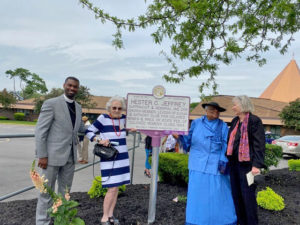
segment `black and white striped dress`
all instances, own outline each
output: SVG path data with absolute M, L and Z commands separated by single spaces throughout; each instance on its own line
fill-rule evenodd
M 130 183 L 130 173 L 129 158 L 128 151 L 126 143 L 126 135 L 125 124 L 126 116 L 122 114 L 121 119 L 113 119 L 107 114 L 101 114 L 97 119 L 86 131 L 86 136 L 92 141 L 96 133 L 100 131 L 100 139 L 108 139 L 111 141 L 120 143 L 116 147 L 119 153 L 114 163 L 113 160 L 107 160 L 101 159 L 100 167 L 101 171 L 102 181 L 102 187 L 115 187 Z

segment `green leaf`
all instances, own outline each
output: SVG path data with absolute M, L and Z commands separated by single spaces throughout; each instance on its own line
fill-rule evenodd
M 78 202 L 71 200 L 73 201 L 67 201 L 67 204 L 68 208 L 72 208 L 78 206 Z
M 112 15 L 99 8 L 95 7 L 89 0 L 80 0 L 81 4 L 90 10 L 103 22 L 112 22 L 118 31 L 114 34 L 112 43 L 116 49 L 124 48 L 122 32 L 126 31 L 133 32 L 139 29 L 145 29 L 150 27 L 155 30 L 150 34 L 155 44 L 160 44 L 167 40 L 170 44 L 169 55 L 165 54 L 166 61 L 170 64 L 170 70 L 162 76 L 166 81 L 178 83 L 183 81 L 187 77 L 199 77 L 203 74 L 211 74 L 210 78 L 200 82 L 199 92 L 203 92 L 206 87 L 216 93 L 217 86 L 214 79 L 218 71 L 218 64 L 230 65 L 237 57 L 243 57 L 248 61 L 254 61 L 260 66 L 264 65 L 267 61 L 262 55 L 274 47 L 282 54 L 286 53 L 293 40 L 293 35 L 300 30 L 300 12 L 299 1 L 282 0 L 270 1 L 255 1 L 251 0 L 239 1 L 204 0 L 163 0 L 145 1 L 145 13 L 134 18 L 122 19 Z
M 77 215 L 77 211 L 79 210 L 75 209 L 71 209 L 73 210 L 69 210 L 68 213 L 69 217 L 72 218 Z
M 35 170 L 36 160 L 33 160 L 31 167 L 31 171 L 34 171 Z
M 81 218 L 77 217 L 72 220 L 72 225 L 85 225 L 85 223 Z

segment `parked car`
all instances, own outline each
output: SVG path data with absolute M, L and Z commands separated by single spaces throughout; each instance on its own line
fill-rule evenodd
M 300 157 L 300 135 L 290 135 L 288 136 L 284 136 L 280 138 L 273 141 L 272 144 L 274 144 L 282 147 L 283 153 L 283 154 Z
M 272 141 L 276 140 L 274 139 L 279 139 L 280 137 L 281 136 L 270 132 L 266 132 L 265 135 L 265 140 L 267 144 L 272 144 Z

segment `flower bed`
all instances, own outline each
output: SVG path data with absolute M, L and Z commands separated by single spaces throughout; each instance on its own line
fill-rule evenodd
M 283 197 L 285 202 L 285 208 L 281 211 L 271 211 L 259 208 L 259 225 L 277 225 L 281 224 L 300 225 L 300 173 L 295 171 L 290 171 L 287 169 L 280 170 L 272 170 L 259 181 L 257 190 L 259 191 L 264 189 L 268 186 Z M 115 216 L 119 218 L 122 225 L 146 225 L 147 221 L 148 211 L 149 185 L 128 185 L 125 192 L 120 195 L 118 201 L 115 212 Z M 158 183 L 156 219 L 154 225 L 180 225 L 184 224 L 185 218 L 185 203 L 181 201 L 176 203 L 171 200 L 177 196 L 186 195 L 186 187 L 181 187 Z M 36 199 L 28 200 L 5 202 L 0 203 L 0 224 L 5 225 L 30 225 L 35 224 L 35 215 Z M 98 225 L 101 217 L 103 198 L 94 199 L 90 199 L 87 193 L 71 193 L 71 199 L 79 202 L 78 211 L 78 216 L 84 220 L 87 225 Z

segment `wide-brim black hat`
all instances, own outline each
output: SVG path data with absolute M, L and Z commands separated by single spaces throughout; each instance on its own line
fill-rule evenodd
M 207 106 L 211 106 L 216 108 L 219 112 L 223 112 L 227 110 L 226 109 L 219 106 L 219 104 L 215 102 L 210 102 L 208 103 L 203 103 L 202 106 L 205 110 L 206 105 Z

